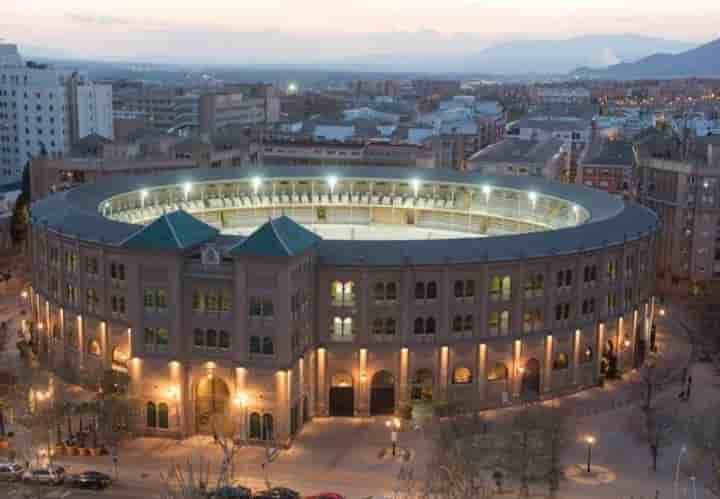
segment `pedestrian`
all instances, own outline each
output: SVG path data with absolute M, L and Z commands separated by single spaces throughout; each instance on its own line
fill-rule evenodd
M 688 402 L 691 394 L 692 379 L 692 376 L 689 376 L 687 382 L 687 384 L 685 394 L 685 400 Z

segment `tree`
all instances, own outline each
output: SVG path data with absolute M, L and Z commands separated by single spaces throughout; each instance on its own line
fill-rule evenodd
M 27 238 L 28 225 L 29 219 L 29 208 L 31 199 L 30 184 L 30 163 L 28 162 L 25 166 L 22 177 L 22 190 L 16 201 L 12 215 L 11 226 L 11 235 L 13 242 L 16 247 L 22 246 L 25 242 Z

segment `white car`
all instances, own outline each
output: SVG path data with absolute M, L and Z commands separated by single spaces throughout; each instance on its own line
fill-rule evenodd
M 22 476 L 22 481 L 26 483 L 37 483 L 55 485 L 63 484 L 64 478 L 64 469 L 61 467 L 47 467 L 43 468 L 36 468 L 27 470 Z
M 15 481 L 21 479 L 24 470 L 23 466 L 17 463 L 11 463 L 0 463 L 0 480 L 7 481 Z

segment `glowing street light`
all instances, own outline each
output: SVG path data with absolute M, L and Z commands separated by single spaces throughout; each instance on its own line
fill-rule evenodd
M 659 310 L 659 314 L 662 318 L 663 317 L 666 315 L 666 311 L 665 308 L 660 308 Z
M 596 440 L 594 436 L 590 435 L 589 435 L 587 436 L 586 436 L 585 440 L 588 445 L 587 464 L 587 473 L 590 473 L 591 469 L 592 446 L 596 443 Z
M 143 189 L 140 191 L 141 207 L 142 208 L 144 208 L 146 197 L 147 199 L 148 194 L 148 190 L 147 189 Z
M 262 179 L 259 177 L 253 177 L 251 182 L 252 184 L 253 190 L 255 195 L 257 195 L 262 184 Z
M 538 196 L 536 192 L 532 191 L 531 190 L 528 194 L 528 197 L 534 208 L 537 201 Z
M 416 197 L 418 196 L 421 183 L 419 179 L 412 179 L 411 182 L 411 186 L 413 190 L 415 198 Z
M 289 94 L 293 94 L 297 93 L 298 89 L 299 88 L 297 83 L 295 82 L 290 82 L 287 87 L 287 93 Z
M 393 457 L 396 457 L 397 448 L 398 432 L 401 427 L 401 423 L 400 419 L 396 417 L 391 420 L 386 421 L 386 427 L 391 431 L 392 453 Z
M 249 399 L 247 394 L 243 392 L 239 392 L 235 397 L 234 399 L 234 403 L 239 407 L 243 408 L 247 406 L 248 402 Z
M 183 185 L 184 200 L 187 201 L 190 193 L 192 189 L 192 184 L 189 182 L 185 182 Z
M 331 176 L 327 178 L 327 182 L 331 192 L 331 194 L 333 193 L 339 179 L 335 176 Z

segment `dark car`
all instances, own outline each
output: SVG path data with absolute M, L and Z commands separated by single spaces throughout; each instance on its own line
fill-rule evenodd
M 264 491 L 256 493 L 253 497 L 255 499 L 301 499 L 301 495 L 297 492 L 291 489 L 286 488 L 282 487 L 274 487 L 274 488 Z
M 71 486 L 76 487 L 102 489 L 108 487 L 112 482 L 110 475 L 95 471 L 84 471 L 86 472 L 70 476 L 66 482 Z
M 238 485 L 233 486 L 228 486 L 220 487 L 211 491 L 206 495 L 210 499 L 252 499 L 253 497 L 251 489 Z
M 12 463 L 4 463 L 0 464 L 0 480 L 9 481 L 16 481 L 21 479 L 24 471 L 24 467 L 19 464 L 10 462 Z
M 316 494 L 311 496 L 307 496 L 303 499 L 346 499 L 341 495 L 336 493 L 328 492 L 324 492 L 322 493 Z

